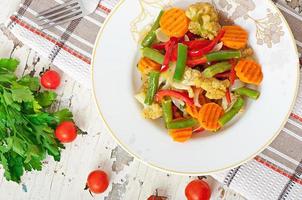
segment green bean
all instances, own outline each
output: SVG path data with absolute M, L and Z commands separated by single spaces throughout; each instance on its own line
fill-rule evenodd
M 223 51 L 219 51 L 207 54 L 206 57 L 208 62 L 219 61 L 225 60 L 229 60 L 235 58 L 241 58 L 241 51 L 233 50 L 221 50 Z
M 149 73 L 148 86 L 147 92 L 145 100 L 145 104 L 150 105 L 153 103 L 155 94 L 156 94 L 158 88 L 159 80 L 160 73 L 155 71 L 153 71 Z
M 162 10 L 161 10 L 155 22 L 151 28 L 151 29 L 148 33 L 143 40 L 141 44 L 144 47 L 150 47 L 156 39 L 156 34 L 155 32 L 160 26 L 159 22 L 162 15 L 163 15 L 164 11 Z
M 192 118 L 190 118 L 188 119 L 178 120 L 172 121 L 167 124 L 167 128 L 170 129 L 176 129 L 187 128 L 195 126 L 198 122 L 196 122 L 198 121 Z
M 236 89 L 234 92 L 239 95 L 244 96 L 246 96 L 252 99 L 257 100 L 259 98 L 260 94 L 260 92 L 259 91 L 244 87 L 243 87 Z
M 142 53 L 144 57 L 146 57 L 160 64 L 163 64 L 164 60 L 164 55 L 162 54 L 158 51 L 148 47 L 146 47 L 142 49 Z
M 222 62 L 215 64 L 206 68 L 203 72 L 204 73 L 202 73 L 204 77 L 209 78 L 213 77 L 217 74 L 222 73 L 231 69 L 231 64 L 228 62 Z
M 242 97 L 238 97 L 237 101 L 234 104 L 231 109 L 222 116 L 219 120 L 220 121 L 218 121 L 221 126 L 223 126 L 234 118 L 236 114 L 240 113 L 239 112 L 243 107 L 245 103 Z
M 187 59 L 187 53 L 188 47 L 185 45 L 181 43 L 179 43 L 178 46 L 178 53 L 176 66 L 173 78 L 176 81 L 181 81 L 183 77 L 185 70 Z
M 164 118 L 165 123 L 167 124 L 172 121 L 173 117 L 172 108 L 172 103 L 171 99 L 167 100 L 162 101 L 163 119 Z

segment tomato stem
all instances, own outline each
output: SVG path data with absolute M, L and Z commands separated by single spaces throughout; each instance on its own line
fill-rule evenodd
M 88 190 L 88 188 L 89 188 L 87 184 L 86 185 L 84 189 L 84 190 Z
M 205 176 L 198 176 L 199 181 L 200 180 L 207 179 L 207 177 Z

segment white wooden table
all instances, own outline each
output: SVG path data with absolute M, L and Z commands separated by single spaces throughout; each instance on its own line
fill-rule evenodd
M 167 196 L 169 200 L 185 200 L 184 189 L 187 183 L 195 177 L 186 177 L 168 174 L 156 170 L 148 167 L 138 161 L 128 154 L 116 144 L 107 132 L 98 115 L 91 93 L 62 72 L 63 81 L 61 86 L 58 91 L 58 99 L 53 109 L 69 107 L 73 112 L 75 121 L 84 134 L 79 136 L 73 144 L 66 145 L 66 149 L 62 151 L 62 157 L 60 162 L 55 162 L 50 158 L 45 161 L 42 172 L 30 172 L 23 176 L 21 185 L 11 182 L 7 182 L 3 176 L 3 169 L 0 170 L 0 200 L 44 200 L 48 199 L 55 200 L 85 200 L 94 199 L 117 200 L 146 200 L 157 188 L 160 195 Z M 8 18 L 17 8 L 20 0 L 0 0 L 0 6 L 1 10 L 0 15 L 0 57 L 7 57 L 11 56 L 19 59 L 21 62 L 19 69 L 19 74 L 28 73 L 34 71 L 37 76 L 41 70 L 52 66 L 48 63 L 46 59 L 40 58 L 37 53 L 23 45 L 6 30 L 3 24 Z M 99 168 L 108 172 L 110 176 L 110 185 L 105 194 L 92 197 L 88 191 L 84 191 L 87 176 L 90 171 Z M 222 186 L 210 177 L 206 178 L 213 190 L 212 195 L 212 199 L 243 200 L 239 195 Z

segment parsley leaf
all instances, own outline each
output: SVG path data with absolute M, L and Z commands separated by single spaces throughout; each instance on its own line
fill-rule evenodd
M 25 75 L 25 76 L 18 80 L 18 84 L 25 86 L 29 86 L 27 87 L 33 92 L 38 91 L 40 87 L 39 80 L 37 77 L 32 77 L 29 75 Z
M 57 95 L 55 92 L 49 91 L 45 91 L 40 93 L 39 92 L 36 96 L 36 99 L 38 102 L 40 106 L 44 107 L 48 107 L 53 104 L 56 99 Z
M 4 70 L 2 69 L 4 69 L 11 72 L 15 72 L 16 69 L 19 64 L 19 61 L 15 59 L 7 58 L 3 58 L 1 59 L 0 60 L 0 69 Z
M 19 103 L 24 102 L 29 102 L 34 100 L 34 97 L 31 91 L 28 87 L 25 86 L 19 85 L 15 83 L 16 84 L 13 84 L 11 89 L 12 95 L 13 100 Z
M 25 171 L 38 170 L 42 170 L 42 162 L 45 158 L 47 154 L 52 156 L 54 160 L 59 161 L 61 156 L 61 151 L 64 147 L 54 136 L 55 128 L 63 121 L 72 120 L 72 114 L 67 108 L 53 113 L 49 112 L 48 108 L 55 102 L 57 96 L 56 92 L 48 91 L 41 92 L 38 78 L 27 75 L 19 79 L 14 73 L 19 62 L 14 59 L 0 59 L 0 164 L 2 164 L 4 171 L 4 177 L 8 180 L 20 183 L 21 178 Z
M 71 121 L 73 117 L 72 113 L 67 109 L 63 109 L 54 113 L 53 114 L 53 115 L 55 119 L 58 124 L 63 122 L 66 121 Z

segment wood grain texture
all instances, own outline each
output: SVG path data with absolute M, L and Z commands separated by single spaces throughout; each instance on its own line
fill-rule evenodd
M 3 176 L 3 171 L 0 167 L 0 199 L 11 200 L 68 200 L 66 199 L 81 200 L 99 199 L 110 200 L 144 200 L 158 189 L 160 195 L 167 196 L 169 200 L 185 200 L 184 189 L 187 183 L 195 177 L 190 177 L 178 176 L 164 173 L 148 167 L 138 161 L 128 154 L 115 143 L 106 129 L 97 113 L 94 101 L 90 91 L 82 87 L 65 74 L 61 72 L 63 85 L 57 90 L 58 94 L 58 98 L 52 109 L 66 108 L 70 108 L 74 114 L 74 118 L 82 133 L 74 143 L 66 145 L 66 149 L 62 153 L 62 157 L 60 162 L 54 162 L 51 158 L 47 158 L 44 162 L 43 170 L 39 172 L 30 172 L 23 176 L 21 185 L 11 182 L 7 182 Z M 21 62 L 18 72 L 19 75 L 31 73 L 37 76 L 46 69 L 51 68 L 57 69 L 53 66 L 44 58 L 40 58 L 38 53 L 28 48 L 15 38 L 8 32 L 3 24 L 17 7 L 21 0 L 0 0 L 0 7 L 7 8 L 0 15 L 0 57 L 13 57 L 18 58 Z M 110 186 L 104 194 L 92 197 L 88 192 L 84 190 L 87 176 L 90 171 L 99 168 L 108 172 L 110 177 Z M 206 178 L 213 190 L 212 195 L 212 199 L 243 200 L 239 195 L 223 187 L 217 182 L 210 177 Z

